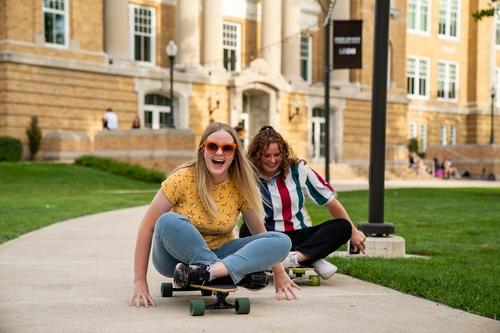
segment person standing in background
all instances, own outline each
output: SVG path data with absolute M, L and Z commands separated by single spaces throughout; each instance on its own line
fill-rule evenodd
M 118 119 L 116 114 L 111 108 L 107 108 L 103 118 L 102 120 L 103 122 L 103 130 L 113 130 L 118 128 Z

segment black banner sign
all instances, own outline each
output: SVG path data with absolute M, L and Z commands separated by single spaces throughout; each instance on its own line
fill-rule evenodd
M 362 20 L 335 20 L 333 23 L 333 69 L 347 69 L 362 68 Z

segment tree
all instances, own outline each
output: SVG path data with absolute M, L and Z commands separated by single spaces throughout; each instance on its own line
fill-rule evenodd
M 481 9 L 473 13 L 472 15 L 475 20 L 476 21 L 480 21 L 482 18 L 487 17 L 491 17 L 495 15 L 495 11 L 500 13 L 500 6 L 498 6 L 499 0 L 491 0 L 490 5 L 489 3 L 488 8 Z
M 38 125 L 38 118 L 37 116 L 33 116 L 32 115 L 30 124 L 26 131 L 26 133 L 28 138 L 28 142 L 30 155 L 30 160 L 33 161 L 39 149 L 41 144 L 42 134 L 40 129 Z

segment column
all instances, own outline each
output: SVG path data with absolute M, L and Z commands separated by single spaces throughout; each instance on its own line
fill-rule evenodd
M 283 13 L 282 38 L 283 42 L 282 59 L 282 74 L 290 81 L 302 81 L 300 74 L 300 22 L 299 24 L 300 16 L 300 0 L 286 0 L 282 2 L 283 8 Z
M 223 5 L 223 0 L 203 0 L 203 38 L 202 61 L 203 66 L 213 72 L 225 71 L 223 64 L 223 17 L 222 13 Z
M 270 72 L 279 75 L 281 71 L 281 0 L 262 0 L 261 7 L 262 5 L 261 26 L 261 56 L 269 65 Z
M 104 3 L 104 50 L 108 55 L 112 63 L 116 63 L 130 60 L 129 52 L 129 35 L 123 31 L 128 31 L 128 0 L 106 0 Z
M 187 69 L 195 67 L 200 67 L 200 40 L 199 17 L 199 0 L 178 0 L 176 6 L 176 43 L 178 47 L 178 53 L 175 61 L 179 66 Z

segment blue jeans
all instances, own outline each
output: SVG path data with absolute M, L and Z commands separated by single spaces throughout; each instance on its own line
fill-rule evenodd
M 172 277 L 177 263 L 181 262 L 189 265 L 194 264 L 205 264 L 210 265 L 217 262 L 222 262 L 227 269 L 232 280 L 237 284 L 246 274 L 270 269 L 273 265 L 284 260 L 291 248 L 291 242 L 288 236 L 279 232 L 268 232 L 259 234 L 241 239 L 235 239 L 226 243 L 219 248 L 214 250 L 209 249 L 201 234 L 190 222 L 188 218 L 176 213 L 164 213 L 157 221 L 154 232 L 152 258 L 153 264 L 160 274 L 168 277 Z

